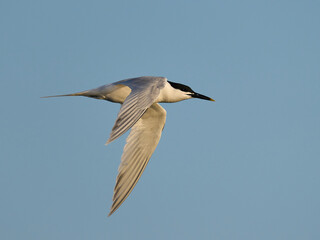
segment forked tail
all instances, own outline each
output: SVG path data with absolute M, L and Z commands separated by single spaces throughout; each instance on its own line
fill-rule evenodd
M 90 97 L 90 94 L 87 93 L 90 91 L 83 91 L 81 92 L 69 94 L 58 95 L 48 96 L 44 96 L 40 98 L 45 98 L 58 97 L 73 96 L 83 96 Z

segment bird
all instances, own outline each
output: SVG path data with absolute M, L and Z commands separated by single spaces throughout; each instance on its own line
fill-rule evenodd
M 127 137 L 120 163 L 112 200 L 112 204 L 108 216 L 110 216 L 117 210 L 130 194 L 140 178 L 159 142 L 166 120 L 166 110 L 158 103 L 172 103 L 193 98 L 196 98 L 211 101 L 215 101 L 214 99 L 195 92 L 190 87 L 183 84 L 169 81 L 166 77 L 146 76 L 126 79 L 85 91 L 68 94 L 48 96 L 42 98 L 72 96 L 82 96 L 92 98 L 99 99 L 121 104 L 120 110 L 117 117 L 109 138 L 106 143 L 106 145 L 112 142 L 131 129 L 130 133 Z

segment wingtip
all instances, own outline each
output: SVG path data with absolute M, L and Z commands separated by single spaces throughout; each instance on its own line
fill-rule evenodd
M 109 217 L 117 210 L 115 209 L 112 207 L 111 206 L 110 212 L 109 212 L 107 217 Z

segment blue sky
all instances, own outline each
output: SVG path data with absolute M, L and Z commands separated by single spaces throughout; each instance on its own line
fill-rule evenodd
M 320 239 L 320 195 L 319 191 L 320 119 L 319 97 L 320 83 L 320 18 L 318 1 L 166 1 L 42 1 L 5 1 L 0 2 L 0 79 L 1 93 L 0 218 L 0 239 L 233 239 Z M 216 103 L 197 100 L 191 100 L 173 104 L 161 104 L 167 111 L 167 122 L 161 140 L 142 177 L 131 195 L 112 217 L 107 218 L 119 163 L 126 136 L 104 147 L 120 105 L 92 99 L 78 98 L 41 99 L 41 96 L 81 91 L 123 79 L 144 75 L 164 76 L 172 81 L 187 84 L 198 92 L 216 99 Z

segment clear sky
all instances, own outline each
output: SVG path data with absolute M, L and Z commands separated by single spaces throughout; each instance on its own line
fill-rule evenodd
M 320 2 L 308 0 L 301 1 L 291 0 L 197 1 L 151 0 L 119 1 L 40 0 L 36 1 L 1 0 L 0 5 L 0 84 L 1 88 L 0 219 L 0 239 L 12 240 L 101 239 L 162 239 L 283 240 L 320 239 L 320 93 Z M 142 177 L 130 196 L 114 215 L 108 218 L 116 175 L 126 135 L 108 146 L 104 146 L 115 120 L 120 105 L 98 100 L 76 97 L 41 100 L 41 96 L 69 93 L 88 89 L 127 78 L 145 75 L 165 76 L 170 80 L 188 85 L 196 91 L 214 98 L 216 102 L 190 100 L 174 104 L 161 104 L 167 111 L 167 122 L 161 140 Z

